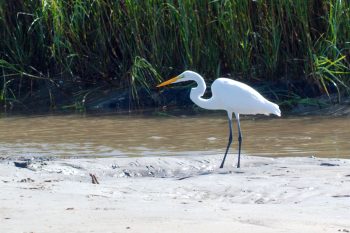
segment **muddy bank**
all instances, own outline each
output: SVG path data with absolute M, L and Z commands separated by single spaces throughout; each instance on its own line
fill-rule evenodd
M 184 112 L 190 114 L 194 114 L 207 111 L 198 107 L 190 100 L 189 96 L 191 89 L 196 84 L 190 83 L 181 86 L 179 85 L 173 87 L 160 89 L 153 87 L 149 90 L 143 89 L 137 89 L 138 98 L 134 97 L 131 89 L 102 86 L 98 87 L 85 87 L 63 83 L 62 85 L 55 85 L 51 84 L 36 91 L 32 92 L 24 97 L 20 97 L 14 100 L 10 99 L 5 101 L 0 107 L 0 111 L 4 113 L 14 114 L 18 113 L 25 114 L 70 113 L 78 112 L 91 113 L 134 113 L 169 112 L 174 115 L 177 112 Z M 279 104 L 284 114 L 305 115 L 349 115 L 350 110 L 350 97 L 345 95 L 339 97 L 333 89 L 331 96 L 323 95 L 320 92 L 315 86 L 304 82 L 292 82 L 283 80 L 278 82 L 260 83 L 247 83 L 260 92 L 267 98 Z M 208 88 L 204 98 L 210 98 L 211 94 L 210 87 L 211 83 L 207 83 Z

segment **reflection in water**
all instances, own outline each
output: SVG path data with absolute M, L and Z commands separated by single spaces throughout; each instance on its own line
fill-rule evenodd
M 87 117 L 73 116 L 51 116 L 22 118 L 14 117 L 0 118 L 0 156 L 4 157 L 11 156 L 54 156 L 61 157 L 84 156 L 137 156 L 170 155 L 213 154 L 223 154 L 227 143 L 228 129 L 226 117 L 222 114 L 218 116 L 184 117 L 146 117 L 134 116 L 130 117 L 112 116 Z M 286 118 L 260 118 L 256 120 L 243 117 L 241 125 L 243 132 L 243 154 L 262 156 L 298 156 L 339 157 L 350 158 L 350 118 L 326 118 L 308 117 Z M 234 140 L 231 149 L 231 153 L 236 153 L 237 145 L 237 129 L 234 121 Z

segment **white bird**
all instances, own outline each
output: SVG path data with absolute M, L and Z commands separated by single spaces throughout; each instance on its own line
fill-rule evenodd
M 230 146 L 232 142 L 232 114 L 235 113 L 238 127 L 238 141 L 239 143 L 237 168 L 240 168 L 240 160 L 242 137 L 240 123 L 240 114 L 266 114 L 264 115 L 274 114 L 281 117 L 281 112 L 278 105 L 267 100 L 253 88 L 241 82 L 226 78 L 219 78 L 214 81 L 211 87 L 212 97 L 208 99 L 202 98 L 206 89 L 206 85 L 202 76 L 195 72 L 191 71 L 184 71 L 183 73 L 173 78 L 158 85 L 157 87 L 165 86 L 174 83 L 189 81 L 195 81 L 198 85 L 190 90 L 190 98 L 195 104 L 202 108 L 212 110 L 226 110 L 229 120 L 229 138 L 227 148 L 220 167 L 222 169 Z

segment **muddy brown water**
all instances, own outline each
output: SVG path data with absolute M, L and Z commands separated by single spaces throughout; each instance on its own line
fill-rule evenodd
M 155 156 L 209 154 L 223 154 L 227 143 L 228 129 L 227 119 L 224 114 L 206 116 L 154 117 L 130 116 L 52 116 L 30 117 L 8 117 L 0 118 L 0 157 L 46 156 L 63 157 L 76 157 L 80 156 L 97 157 L 120 156 Z M 350 118 L 336 118 L 318 117 L 262 118 L 242 118 L 241 123 L 243 134 L 243 154 L 259 156 L 306 156 L 350 158 Z M 230 153 L 236 153 L 237 145 L 237 129 L 234 121 L 234 139 Z

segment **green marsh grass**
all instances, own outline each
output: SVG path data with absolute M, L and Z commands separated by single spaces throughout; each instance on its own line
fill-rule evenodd
M 85 93 L 96 88 L 129 88 L 133 106 L 143 106 L 141 92 L 151 98 L 153 89 L 156 83 L 186 69 L 193 69 L 203 74 L 209 82 L 221 75 L 228 75 L 236 79 L 251 81 L 257 80 L 276 81 L 282 78 L 291 81 L 303 81 L 317 85 L 321 91 L 328 93 L 335 88 L 339 94 L 349 92 L 350 18 L 350 2 L 342 0 L 317 0 L 312 1 L 298 0 L 275 1 L 205 0 L 201 1 L 185 0 L 155 0 L 145 1 L 117 0 L 56 0 L 22 1 L 0 1 L 0 66 L 1 72 L 0 103 L 10 98 L 28 98 L 31 92 L 45 88 L 47 81 L 56 85 L 73 87 Z M 83 99 L 85 94 L 78 98 Z

